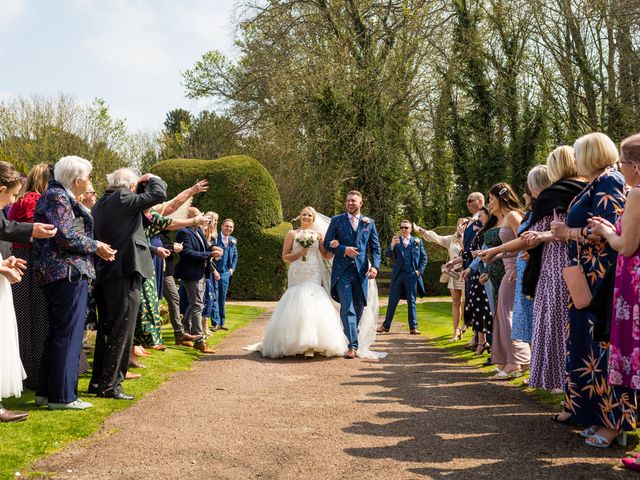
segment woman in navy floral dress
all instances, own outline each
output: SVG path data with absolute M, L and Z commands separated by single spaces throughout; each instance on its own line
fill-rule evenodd
M 565 411 L 557 420 L 589 425 L 582 433 L 588 446 L 606 447 L 622 432 L 636 429 L 636 392 L 626 387 L 611 386 L 607 381 L 609 344 L 594 340 L 594 328 L 597 317 L 587 308 L 579 309 L 569 302 L 569 322 L 567 334 L 567 377 L 565 385 Z M 592 133 L 577 140 L 574 146 L 578 173 L 587 178 L 590 182 L 574 200 L 570 206 L 565 222 L 551 222 L 551 230 L 556 240 L 569 241 L 569 253 L 571 265 L 581 264 L 592 294 L 596 293 L 610 265 L 615 264 L 618 254 L 604 240 L 592 235 L 587 225 L 591 217 L 601 217 L 614 225 L 623 211 L 626 189 L 623 176 L 612 168 L 618 159 L 618 153 L 614 143 L 604 134 Z

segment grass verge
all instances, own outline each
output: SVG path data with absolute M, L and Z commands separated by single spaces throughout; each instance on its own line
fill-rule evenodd
M 50 411 L 44 407 L 36 407 L 34 403 L 34 393 L 27 389 L 19 399 L 12 398 L 3 400 L 3 404 L 6 408 L 31 412 L 27 422 L 12 424 L 0 424 L 0 479 L 10 479 L 36 459 L 60 449 L 70 442 L 87 437 L 99 429 L 105 419 L 112 414 L 128 407 L 165 382 L 176 372 L 189 370 L 194 362 L 201 354 L 193 348 L 175 346 L 171 326 L 166 324 L 163 328 L 163 337 L 168 350 L 164 352 L 153 352 L 152 356 L 145 358 L 142 362 L 147 368 L 141 370 L 133 368 L 132 372 L 142 373 L 142 378 L 125 382 L 125 390 L 137 398 L 133 401 L 116 401 L 85 394 L 91 375 L 85 374 L 80 377 L 78 390 L 81 398 L 93 403 L 94 407 L 83 411 Z M 229 330 L 217 332 L 206 341 L 210 346 L 214 346 L 235 330 L 248 324 L 263 312 L 262 308 L 242 306 L 227 306 L 227 323 Z

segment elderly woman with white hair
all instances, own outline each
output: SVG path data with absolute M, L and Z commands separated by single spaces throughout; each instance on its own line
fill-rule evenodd
M 38 239 L 34 241 L 34 275 L 45 296 L 49 317 L 49 329 L 41 361 L 39 385 L 36 391 L 36 403 L 40 405 L 48 404 L 49 409 L 61 409 L 80 410 L 93 406 L 79 399 L 77 393 L 78 373 L 87 305 L 88 279 L 95 278 L 94 253 L 106 261 L 113 261 L 115 253 L 108 244 L 93 239 L 93 221 L 91 215 L 77 200 L 91 182 L 92 165 L 88 160 L 74 156 L 67 156 L 59 160 L 54 167 L 54 178 L 49 181 L 48 188 L 38 200 L 34 213 L 34 221 L 52 224 L 58 229 L 56 235 L 49 239 Z

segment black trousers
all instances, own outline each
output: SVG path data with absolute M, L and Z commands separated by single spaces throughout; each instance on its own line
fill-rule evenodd
M 132 348 L 135 326 L 139 308 L 143 278 L 137 273 L 129 277 L 123 277 L 100 283 L 95 286 L 95 293 L 98 312 L 98 323 L 95 352 L 91 385 L 97 386 L 98 392 L 105 393 L 113 392 L 124 380 L 128 369 L 130 353 Z

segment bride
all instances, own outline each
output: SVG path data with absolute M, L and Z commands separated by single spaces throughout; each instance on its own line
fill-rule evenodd
M 288 274 L 288 288 L 278 303 L 270 319 L 261 343 L 247 347 L 247 350 L 260 350 L 264 357 L 277 358 L 302 354 L 306 357 L 312 357 L 316 354 L 327 356 L 343 356 L 347 350 L 348 342 L 344 332 L 338 311 L 330 295 L 330 264 L 333 254 L 324 250 L 322 244 L 330 219 L 318 213 L 311 207 L 304 207 L 300 214 L 301 227 L 296 230 L 289 231 L 284 241 L 282 259 L 290 264 Z M 368 304 L 359 326 L 359 356 L 370 358 L 383 358 L 386 354 L 372 352 L 367 348 L 374 342 L 378 307 L 377 289 L 374 281 L 370 281 Z

